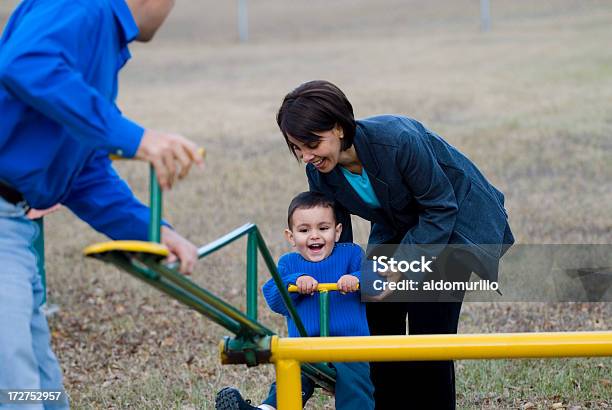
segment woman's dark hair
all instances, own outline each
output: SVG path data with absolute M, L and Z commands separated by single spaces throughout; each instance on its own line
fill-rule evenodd
M 301 193 L 294 197 L 289 206 L 288 211 L 288 228 L 292 230 L 292 219 L 293 215 L 297 209 L 311 209 L 317 207 L 322 207 L 331 208 L 334 215 L 335 220 L 337 220 L 335 205 L 334 200 L 321 193 L 307 191 Z
M 319 136 L 313 133 L 329 131 L 338 125 L 342 128 L 344 135 L 340 149 L 345 150 L 352 146 L 356 128 L 352 106 L 342 91 L 332 83 L 322 80 L 316 80 L 302 84 L 285 96 L 277 115 L 277 123 L 292 154 L 298 159 L 288 139 L 288 135 L 305 143 L 321 140 Z

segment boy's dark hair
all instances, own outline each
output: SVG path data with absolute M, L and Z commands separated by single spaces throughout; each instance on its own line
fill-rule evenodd
M 283 135 L 291 153 L 299 160 L 288 139 L 288 134 L 304 143 L 308 143 L 320 140 L 319 136 L 313 133 L 329 131 L 338 125 L 342 128 L 344 136 L 341 147 L 343 151 L 352 146 L 356 127 L 352 105 L 342 91 L 332 83 L 322 80 L 317 80 L 303 83 L 285 96 L 277 115 L 277 123 Z
M 334 201 L 322 193 L 316 192 L 308 192 L 303 192 L 294 197 L 289 206 L 288 211 L 288 228 L 292 230 L 292 216 L 297 209 L 309 209 L 317 207 L 326 207 L 331 208 L 334 215 L 335 220 L 337 220 L 335 205 Z

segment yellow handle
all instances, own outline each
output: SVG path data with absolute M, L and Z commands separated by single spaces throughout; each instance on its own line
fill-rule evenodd
M 120 160 L 132 159 L 131 158 L 127 158 L 119 155 L 113 154 L 109 154 L 109 158 L 113 161 Z M 206 156 L 206 149 L 203 147 L 199 147 L 197 151 L 198 156 L 200 156 L 203 160 Z
M 203 159 L 207 158 L 206 157 L 207 150 L 203 147 L 199 147 L 197 151 L 198 155 L 199 156 Z
M 316 291 L 320 292 L 323 291 L 338 291 L 338 288 L 337 283 L 319 283 L 317 287 Z M 288 292 L 293 293 L 297 293 L 299 288 L 295 285 L 289 285 L 288 288 Z M 359 283 L 356 288 L 359 289 Z

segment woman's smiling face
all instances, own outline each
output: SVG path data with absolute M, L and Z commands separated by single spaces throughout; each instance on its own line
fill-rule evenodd
M 298 158 L 302 160 L 305 164 L 311 163 L 319 171 L 325 173 L 331 172 L 339 162 L 341 152 L 343 133 L 339 126 L 327 131 L 313 133 L 320 137 L 318 141 L 304 142 L 290 135 L 286 136 L 291 144 L 293 150 Z

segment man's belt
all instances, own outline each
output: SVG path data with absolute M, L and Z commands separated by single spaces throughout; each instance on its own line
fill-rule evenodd
M 4 183 L 0 180 L 0 197 L 1 197 L 8 202 L 15 205 L 25 200 L 24 199 L 21 193 L 13 188 Z

